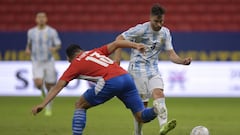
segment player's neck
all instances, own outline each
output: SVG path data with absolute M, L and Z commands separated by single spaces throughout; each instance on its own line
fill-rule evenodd
M 38 29 L 42 30 L 43 29 L 47 26 L 45 25 L 37 25 Z

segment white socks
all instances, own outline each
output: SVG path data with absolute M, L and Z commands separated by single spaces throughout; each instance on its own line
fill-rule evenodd
M 51 112 L 52 108 L 52 101 L 50 102 L 46 105 L 46 110 L 50 110 Z
M 158 113 L 158 118 L 160 127 L 166 123 L 167 123 L 167 117 L 168 115 L 166 106 L 165 102 L 165 98 L 157 98 L 159 99 L 155 99 L 153 102 L 153 105 L 155 109 L 156 113 Z
M 138 122 L 134 117 L 134 135 L 143 135 L 142 130 L 142 126 L 143 124 Z
M 165 102 L 165 98 L 157 98 L 159 99 L 155 99 L 153 102 L 154 110 L 158 115 L 157 117 L 159 122 L 160 127 L 162 127 L 166 122 L 167 124 L 167 117 L 168 115 L 166 106 Z M 134 135 L 143 135 L 142 128 L 142 126 L 143 124 L 136 121 L 136 119 L 134 119 Z

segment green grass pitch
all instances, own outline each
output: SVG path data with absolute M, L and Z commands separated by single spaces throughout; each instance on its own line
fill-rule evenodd
M 42 113 L 36 116 L 32 116 L 30 112 L 33 105 L 41 102 L 40 97 L 0 97 L 0 135 L 71 135 L 71 128 L 72 116 L 74 109 L 74 104 L 78 97 L 57 97 L 54 101 L 53 108 L 53 116 L 47 117 Z M 177 119 L 177 127 L 167 135 L 189 135 L 192 128 L 198 125 L 203 125 L 207 127 L 212 135 L 235 135 L 239 134 L 240 128 L 240 98 L 167 98 L 166 101 L 169 114 L 169 119 L 173 118 Z M 132 135 L 133 129 L 133 119 L 130 111 L 126 109 L 124 105 L 118 100 L 115 98 L 104 104 L 90 109 L 87 111 L 87 124 L 83 135 Z M 151 122 L 144 125 L 144 135 L 157 135 L 159 128 L 157 118 Z

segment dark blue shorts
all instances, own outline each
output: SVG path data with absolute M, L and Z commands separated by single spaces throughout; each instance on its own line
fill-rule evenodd
M 131 109 L 132 113 L 135 113 L 144 110 L 144 106 L 139 95 L 133 80 L 129 74 L 125 74 L 120 76 L 112 78 L 106 81 L 103 80 L 103 79 L 97 82 L 96 86 L 87 90 L 83 95 L 86 100 L 93 106 L 95 106 L 103 103 L 109 100 L 115 96 L 119 98 L 125 105 L 127 108 Z

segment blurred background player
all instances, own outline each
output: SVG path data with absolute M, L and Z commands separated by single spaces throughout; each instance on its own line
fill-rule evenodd
M 32 108 L 32 113 L 35 115 L 43 109 L 50 101 L 54 99 L 59 92 L 73 79 L 82 79 L 94 81 L 96 82 L 96 86 L 91 88 L 84 92 L 84 94 L 80 96 L 80 98 L 75 105 L 75 110 L 72 123 L 72 129 L 73 135 L 82 135 L 84 129 L 86 124 L 86 113 L 89 108 L 102 104 L 107 101 L 116 96 L 124 103 L 127 108 L 131 109 L 132 113 L 138 121 L 143 123 L 148 122 L 154 119 L 157 115 L 157 111 L 153 108 L 145 108 L 142 102 L 135 85 L 133 80 L 127 72 L 111 59 L 107 57 L 119 47 L 128 48 L 133 48 L 141 53 L 145 51 L 145 46 L 141 44 L 136 43 L 122 40 L 119 40 L 95 49 L 87 51 L 83 51 L 81 47 L 77 45 L 71 45 L 66 49 L 66 53 L 69 61 L 71 63 L 69 66 L 60 78 L 56 85 L 51 89 L 42 103 Z
M 57 77 L 54 60 L 53 53 L 59 50 L 61 46 L 61 41 L 56 30 L 47 24 L 47 16 L 45 12 L 40 12 L 36 14 L 36 26 L 28 30 L 27 37 L 27 45 L 25 51 L 29 56 L 31 53 L 32 67 L 32 68 L 34 83 L 37 88 L 37 89 L 41 90 L 42 95 L 44 98 L 46 94 L 45 92 L 45 88 L 49 91 L 51 87 L 55 85 L 57 78 Z M 49 103 L 46 109 L 45 114 L 45 115 L 49 116 L 52 114 L 51 107 L 51 103 Z
M 142 100 L 147 107 L 150 96 L 154 99 L 153 104 L 157 109 L 159 113 L 158 117 L 160 128 L 160 135 L 166 134 L 176 126 L 176 120 L 172 120 L 167 122 L 168 115 L 166 106 L 165 101 L 165 97 L 163 91 L 164 87 L 163 80 L 160 74 L 158 67 L 158 59 L 159 53 L 163 50 L 165 50 L 171 61 L 178 64 L 189 65 L 191 62 L 191 58 L 185 58 L 183 59 L 178 56 L 175 52 L 172 44 L 172 40 L 171 35 L 169 29 L 163 26 L 165 10 L 158 4 L 152 5 L 150 16 L 150 21 L 142 24 L 137 25 L 124 32 L 117 37 L 116 40 L 127 40 L 146 45 L 147 49 L 144 55 L 133 49 L 131 51 L 131 55 L 128 70 L 132 76 L 134 80 Z M 142 124 L 134 120 L 134 135 L 142 135 Z M 120 64 L 121 54 L 121 49 L 117 49 L 115 56 L 115 60 Z

